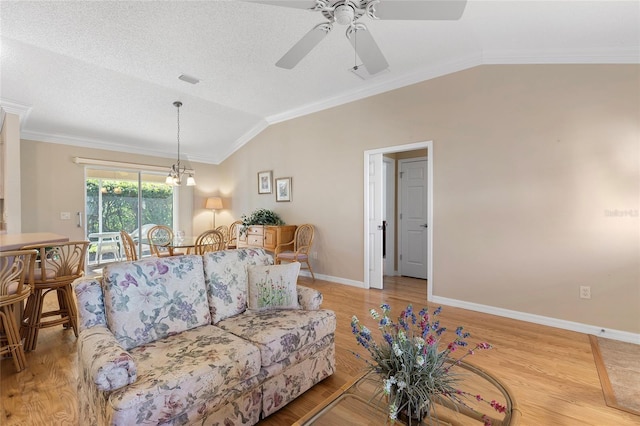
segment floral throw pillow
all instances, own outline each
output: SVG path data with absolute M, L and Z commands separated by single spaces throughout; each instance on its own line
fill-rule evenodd
M 248 310 L 259 311 L 277 309 L 301 309 L 298 303 L 297 290 L 297 279 L 300 269 L 300 263 L 295 262 L 287 264 L 280 265 L 258 266 L 248 267 Z

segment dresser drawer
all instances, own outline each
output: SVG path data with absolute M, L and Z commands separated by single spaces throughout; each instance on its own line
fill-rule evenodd
M 247 233 L 249 236 L 254 235 L 258 235 L 262 236 L 264 233 L 264 227 L 262 226 L 250 226 L 247 231 Z
M 248 235 L 247 240 L 247 244 L 250 246 L 257 246 L 262 247 L 263 245 L 263 236 L 261 235 Z

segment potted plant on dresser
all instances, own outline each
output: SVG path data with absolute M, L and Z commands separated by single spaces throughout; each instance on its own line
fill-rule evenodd
M 278 214 L 268 209 L 261 208 L 254 210 L 250 215 L 241 215 L 242 226 L 238 227 L 238 248 L 249 247 L 259 247 L 269 251 L 273 251 L 277 245 L 285 242 L 292 241 L 296 229 L 296 225 L 285 225 L 285 223 Z

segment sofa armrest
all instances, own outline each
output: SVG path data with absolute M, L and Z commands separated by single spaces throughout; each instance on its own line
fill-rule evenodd
M 106 320 L 104 304 L 104 297 L 101 285 L 102 277 L 96 278 L 80 278 L 74 281 L 73 286 L 77 299 L 78 317 L 79 332 L 95 326 L 106 326 Z
M 109 329 L 101 326 L 95 326 L 80 333 L 78 340 L 78 351 L 81 379 L 94 386 L 101 391 L 112 391 L 134 383 L 137 379 L 137 368 L 133 357 L 117 341 Z
M 298 285 L 297 287 L 298 299 L 299 304 L 303 310 L 319 310 L 323 300 L 323 296 L 321 292 L 315 289 Z

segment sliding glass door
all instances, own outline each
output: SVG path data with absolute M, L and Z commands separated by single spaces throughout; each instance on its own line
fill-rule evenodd
M 146 242 L 146 236 L 148 229 L 155 225 L 165 225 L 173 228 L 174 218 L 174 186 L 165 184 L 165 175 L 145 172 L 92 168 L 87 168 L 85 184 L 86 190 L 86 228 L 87 236 L 91 242 L 89 249 L 88 266 L 98 266 L 106 262 L 121 260 L 123 255 L 119 239 L 119 231 L 126 230 L 137 244 L 139 258 L 150 254 Z

